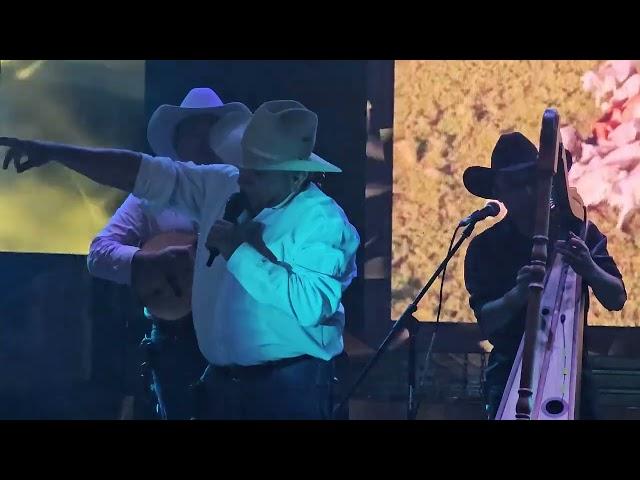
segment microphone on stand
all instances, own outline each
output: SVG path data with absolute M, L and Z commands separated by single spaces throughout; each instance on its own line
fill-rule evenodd
M 463 227 L 468 225 L 472 223 L 476 223 L 489 217 L 493 217 L 497 216 L 500 212 L 500 205 L 494 201 L 490 201 L 484 208 L 477 210 L 471 214 L 460 221 L 458 225 L 459 227 Z

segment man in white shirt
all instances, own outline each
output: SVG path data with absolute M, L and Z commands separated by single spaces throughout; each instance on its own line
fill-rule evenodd
M 196 254 L 192 296 L 193 318 L 199 346 L 210 366 L 202 378 L 208 397 L 206 417 L 232 419 L 312 419 L 331 418 L 332 359 L 343 351 L 344 310 L 340 302 L 342 294 L 356 275 L 355 255 L 360 238 L 340 207 L 307 179 L 311 172 L 341 172 L 338 168 L 313 153 L 318 116 L 295 101 L 276 101 L 263 104 L 253 115 L 233 112 L 221 119 L 212 130 L 211 146 L 224 162 L 237 165 L 191 165 L 123 150 L 93 149 L 0 137 L 0 145 L 11 147 L 5 156 L 4 169 L 13 161 L 19 173 L 53 159 L 99 182 L 120 188 L 159 206 L 173 207 L 198 221 L 201 233 Z M 236 225 L 222 219 L 224 201 L 237 191 L 239 185 L 247 204 Z M 148 275 L 168 275 L 172 269 L 159 262 L 149 266 Z M 210 268 L 205 264 L 216 249 L 219 253 Z
M 152 323 L 152 330 L 141 343 L 145 354 L 145 388 L 153 395 L 145 395 L 135 403 L 137 416 L 156 415 L 163 419 L 189 419 L 194 415 L 191 385 L 197 383 L 207 363 L 198 348 L 191 313 L 177 319 L 175 313 L 168 319 L 145 308 L 145 313 Z M 149 252 L 141 248 L 148 242 L 167 232 L 180 232 L 187 239 L 191 233 L 195 238 L 198 228 L 197 223 L 172 209 L 157 208 L 130 194 L 107 224 L 92 241 L 87 258 L 88 270 L 93 276 L 121 284 L 129 285 L 138 292 L 137 282 L 148 280 L 137 272 Z M 218 162 L 219 158 L 212 153 L 209 144 L 209 132 L 218 119 L 233 111 L 251 112 L 241 103 L 224 104 L 211 88 L 192 88 L 179 106 L 162 104 L 152 115 L 148 125 L 147 136 L 150 146 L 156 154 L 176 161 L 206 164 Z M 125 406 L 135 402 L 132 392 L 127 392 Z M 151 399 L 153 412 L 147 412 L 145 407 L 147 398 Z M 166 247 L 180 252 L 184 247 Z M 179 304 L 172 309 L 177 312 Z

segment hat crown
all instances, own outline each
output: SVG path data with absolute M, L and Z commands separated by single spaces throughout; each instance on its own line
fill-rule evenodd
M 315 144 L 318 120 L 317 115 L 298 102 L 290 100 L 280 100 L 267 102 L 259 107 L 254 113 L 242 139 L 243 148 L 270 158 L 284 160 L 296 159 L 301 160 L 308 159 L 312 154 Z
M 534 144 L 530 141 L 520 132 L 513 132 L 501 135 L 493 150 L 491 158 L 491 169 L 500 169 L 514 166 L 520 164 L 535 162 L 537 161 L 538 151 Z
M 223 103 L 217 94 L 212 89 L 204 87 L 194 88 L 190 90 L 183 100 L 180 105 L 181 108 L 204 108 L 219 107 L 223 105 Z
M 525 169 L 535 168 L 538 157 L 537 147 L 520 132 L 512 132 L 501 135 L 494 148 L 491 157 L 491 167 L 472 166 L 467 168 L 463 175 L 463 182 L 467 190 L 471 193 L 482 198 L 491 199 L 495 198 L 494 193 L 494 183 L 497 174 L 518 171 Z
M 317 115 L 298 102 L 290 100 L 278 100 L 264 103 L 252 114 L 229 114 L 212 128 L 210 139 L 210 146 L 225 162 L 242 168 L 258 170 L 324 172 L 334 172 L 339 174 L 342 170 L 314 153 L 318 119 Z

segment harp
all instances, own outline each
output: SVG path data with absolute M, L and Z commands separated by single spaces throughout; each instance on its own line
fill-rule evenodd
M 549 420 L 570 420 L 578 418 L 579 410 L 583 336 L 586 299 L 581 277 L 574 272 L 559 254 L 548 255 L 550 225 L 557 239 L 566 239 L 570 230 L 585 239 L 587 228 L 586 209 L 576 190 L 567 185 L 567 175 L 571 155 L 563 147 L 559 133 L 560 117 L 555 109 L 547 109 L 543 114 L 537 172 L 537 190 L 536 217 L 531 260 L 531 264 L 535 269 L 529 289 L 525 332 L 519 348 L 496 416 L 496 420 L 526 419 Z

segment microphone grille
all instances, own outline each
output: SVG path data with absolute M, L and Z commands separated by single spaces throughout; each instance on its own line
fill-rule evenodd
M 501 207 L 499 203 L 495 201 L 488 201 L 485 206 L 486 209 L 486 207 L 490 208 L 492 216 L 496 216 L 500 213 L 501 209 Z

